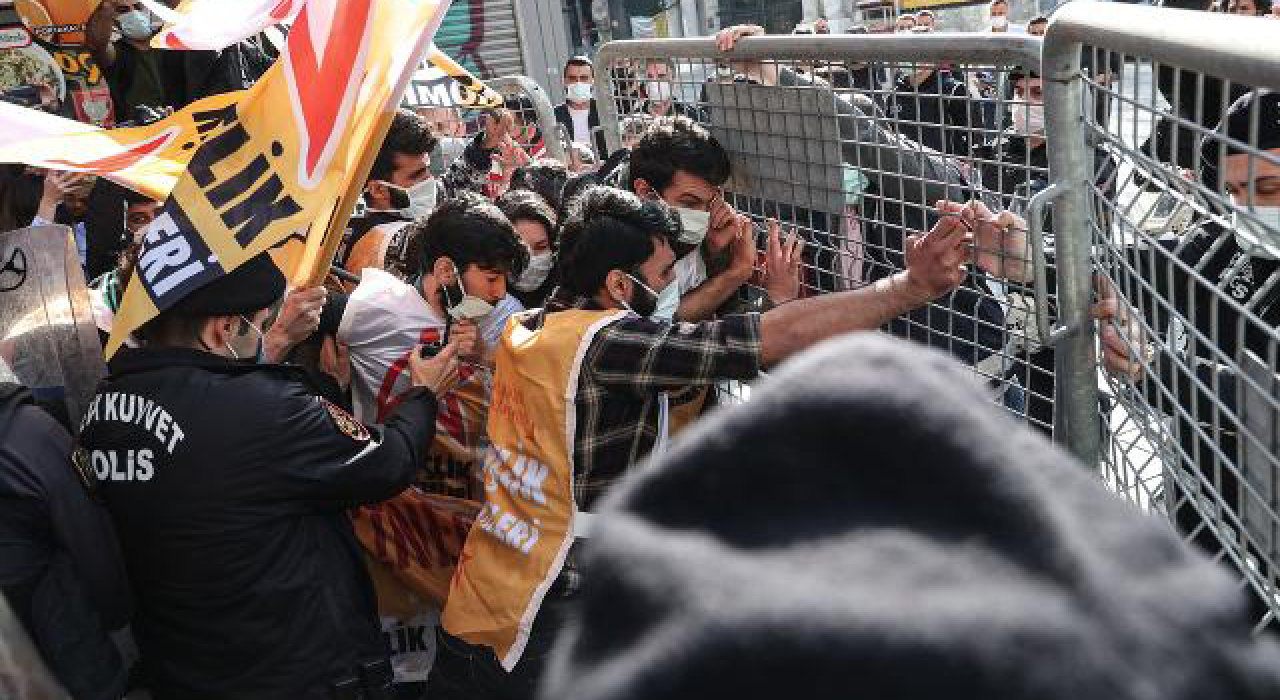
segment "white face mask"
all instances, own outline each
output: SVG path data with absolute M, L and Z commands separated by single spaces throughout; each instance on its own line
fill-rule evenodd
M 143 40 L 148 39 L 154 34 L 150 15 L 144 10 L 133 10 L 117 17 L 117 22 L 122 35 L 127 39 L 136 40 Z
M 1007 29 L 1009 22 L 1007 16 L 1000 16 L 991 18 L 991 28 L 1000 30 Z
M 593 84 L 577 82 L 568 84 L 566 88 L 566 94 L 569 100 L 577 102 L 585 102 L 593 99 Z
M 448 285 L 442 285 L 441 289 L 447 312 L 456 321 L 480 319 L 487 316 L 493 312 L 494 308 L 492 304 L 480 298 L 468 294 L 465 288 L 462 277 L 456 266 L 453 265 L 458 287 L 462 290 L 462 299 L 454 303 L 448 290 Z
M 709 227 L 711 217 L 710 212 L 696 210 L 680 207 L 673 207 L 680 219 L 682 225 L 682 229 L 678 240 L 683 243 L 691 245 L 700 245 L 705 238 Z
M 670 83 L 662 80 L 647 80 L 645 84 L 646 93 L 651 100 L 660 101 L 665 101 L 671 99 L 672 95 L 672 87 Z
M 1280 259 L 1280 207 L 1268 206 L 1258 206 L 1249 212 L 1253 218 L 1237 215 L 1235 219 L 1234 234 L 1237 243 L 1241 249 L 1254 257 L 1275 260 Z
M 536 290 L 547 278 L 554 264 L 553 254 L 549 251 L 539 254 L 532 254 L 527 266 L 519 278 L 511 283 L 517 290 L 528 292 Z
M 1011 105 L 1014 128 L 1016 133 L 1024 135 L 1045 135 L 1045 114 L 1043 105 L 1036 104 L 1030 105 L 1023 103 L 1015 103 Z
M 438 192 L 438 182 L 433 176 L 408 188 L 403 188 L 387 182 L 386 187 L 404 191 L 408 197 L 409 205 L 398 212 L 407 220 L 415 220 L 430 215 L 436 207 Z

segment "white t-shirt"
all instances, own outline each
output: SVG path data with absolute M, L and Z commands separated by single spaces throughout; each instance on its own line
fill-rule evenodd
M 576 109 L 571 106 L 566 105 L 573 124 L 573 131 L 572 140 L 577 143 L 581 143 L 586 145 L 591 146 L 591 138 L 589 122 L 590 109 Z
M 336 338 L 349 346 L 354 410 L 358 419 L 366 423 L 379 424 L 402 395 L 410 389 L 407 361 L 409 351 L 416 345 L 440 342 L 445 330 L 445 319 L 428 304 L 415 287 L 380 269 L 368 268 L 362 271 L 361 281 L 350 297 Z M 524 308 L 509 294 L 495 305 L 495 311 L 480 322 L 481 335 L 490 346 L 496 344 L 508 317 Z M 474 381 L 489 382 L 492 376 L 486 371 L 476 371 L 459 384 L 459 389 Z
M 681 297 L 686 295 L 707 280 L 707 272 L 702 253 L 702 246 L 700 245 L 678 260 L 674 266 L 675 283 L 679 285 L 678 289 Z

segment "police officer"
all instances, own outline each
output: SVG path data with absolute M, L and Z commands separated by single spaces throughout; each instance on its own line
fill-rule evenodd
M 455 347 L 428 360 L 415 351 L 409 365 L 414 386 L 380 430 L 366 427 L 340 408 L 307 392 L 297 368 L 259 364 L 264 324 L 286 281 L 265 253 L 190 294 L 141 329 L 145 347 L 123 350 L 86 413 L 81 443 L 117 528 L 138 603 L 134 629 L 151 690 L 156 699 L 383 697 L 392 678 L 369 579 L 345 509 L 393 497 L 408 485 L 434 435 L 436 398 L 456 381 Z
M 38 406 L 28 390 L 16 384 L 0 383 L 0 504 L 0 589 L 36 646 L 46 665 L 73 698 L 90 700 L 120 698 L 125 689 L 127 667 L 108 634 L 126 625 L 131 614 L 129 588 L 113 529 L 107 516 L 77 475 L 71 461 L 72 441 L 65 428 Z M 5 362 L 0 358 L 0 375 L 4 374 Z M 14 688 L 2 682 L 0 688 Z

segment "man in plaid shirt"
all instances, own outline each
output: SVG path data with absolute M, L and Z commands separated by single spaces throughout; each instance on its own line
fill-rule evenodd
M 728 315 L 701 323 L 674 323 L 649 317 L 673 282 L 675 257 L 669 243 L 679 235 L 680 223 L 662 202 L 644 201 L 620 190 L 601 187 L 584 194 L 562 229 L 562 285 L 548 302 L 544 315 L 568 309 L 627 309 L 635 313 L 597 333 L 584 358 L 577 393 L 577 428 L 574 448 L 575 498 L 579 508 L 588 512 L 609 486 L 654 449 L 662 433 L 659 396 L 664 392 L 729 380 L 754 380 L 761 370 L 821 340 L 849 331 L 878 329 L 892 318 L 923 305 L 952 289 L 965 274 L 964 240 L 969 240 L 958 221 L 947 219 L 908 250 L 908 270 L 868 288 L 784 304 L 771 312 Z M 542 313 L 524 319 L 525 326 L 537 327 Z
M 830 337 L 855 330 L 871 330 L 954 289 L 964 280 L 972 237 L 957 217 L 945 217 L 927 234 L 907 239 L 906 270 L 859 289 L 790 302 L 764 313 L 733 314 L 700 323 L 680 323 L 651 317 L 674 291 L 675 256 L 670 244 L 680 233 L 679 219 L 666 204 L 611 187 L 594 187 L 576 199 L 561 231 L 560 286 L 544 309 L 517 316 L 505 333 L 496 373 L 543 395 L 536 401 L 566 402 L 568 426 L 549 424 L 541 407 L 535 417 L 505 410 L 490 414 L 489 434 L 519 436 L 514 444 L 494 436 L 495 450 L 486 461 L 486 480 L 493 491 L 485 507 L 497 503 L 523 479 L 549 495 L 528 501 L 527 512 L 507 512 L 489 528 L 473 527 L 464 554 L 493 551 L 514 522 L 547 523 L 547 509 L 567 487 L 564 476 L 572 474 L 572 536 L 589 536 L 589 513 L 617 479 L 666 440 L 666 392 L 729 379 L 753 379 L 763 369 Z M 508 649 L 505 669 L 492 647 L 469 643 L 451 633 L 466 634 L 464 613 L 456 614 L 460 627 L 440 630 L 438 656 L 427 689 L 432 698 L 533 697 L 548 652 L 576 589 L 574 566 L 560 560 L 534 578 L 550 582 L 546 595 L 535 594 L 529 611 L 516 616 L 524 620 L 537 611 L 513 660 Z M 479 580 L 455 577 L 445 615 L 447 624 L 455 603 L 462 609 L 468 596 L 492 603 L 502 597 L 492 590 L 476 593 Z M 541 351 L 542 341 L 519 328 L 557 334 L 559 344 Z M 568 441 L 569 463 L 544 446 L 556 440 Z M 470 558 L 469 571 L 493 570 L 492 562 Z M 564 330 L 570 326 L 583 329 L 576 336 Z M 778 245 L 775 226 L 770 246 Z

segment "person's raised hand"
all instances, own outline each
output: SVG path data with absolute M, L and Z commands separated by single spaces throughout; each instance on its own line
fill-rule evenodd
M 914 234 L 907 237 L 905 249 L 906 265 L 905 278 L 909 292 L 920 306 L 953 290 L 963 283 L 968 273 L 967 262 L 970 257 L 969 248 L 973 242 L 973 235 L 966 224 L 957 217 L 945 216 L 926 234 Z
M 766 250 L 764 277 L 764 284 L 767 294 L 774 305 L 783 304 L 799 297 L 801 285 L 801 255 L 803 251 L 803 244 L 793 226 L 786 241 L 781 240 L 780 226 L 777 220 L 772 219 L 768 220 L 768 236 Z
M 411 349 L 408 358 L 410 381 L 413 386 L 429 388 L 436 397 L 443 396 L 455 387 L 459 378 L 458 346 L 457 342 L 452 341 L 433 357 L 425 357 L 423 345 L 417 345 Z
M 322 311 L 327 300 L 327 291 L 324 286 L 320 285 L 305 289 L 291 290 L 287 295 L 274 322 L 264 338 L 266 354 L 269 361 L 276 362 L 282 361 L 291 349 L 314 333 L 318 328 Z
M 514 116 L 509 110 L 503 109 L 490 114 L 485 114 L 482 120 L 484 136 L 483 143 L 485 148 L 491 150 L 498 149 L 509 139 L 515 130 Z
M 993 214 L 985 204 L 977 199 L 964 204 L 940 200 L 935 206 L 943 218 L 958 217 L 974 235 L 974 263 L 981 269 L 998 278 L 1021 283 L 1031 282 L 1034 273 L 1027 225 L 1024 219 L 1009 211 Z
M 754 231 L 751 219 L 745 215 L 735 214 L 733 226 L 737 229 L 729 243 L 731 255 L 728 268 L 726 272 L 737 280 L 739 285 L 747 283 L 751 278 L 755 270 L 756 254 Z

